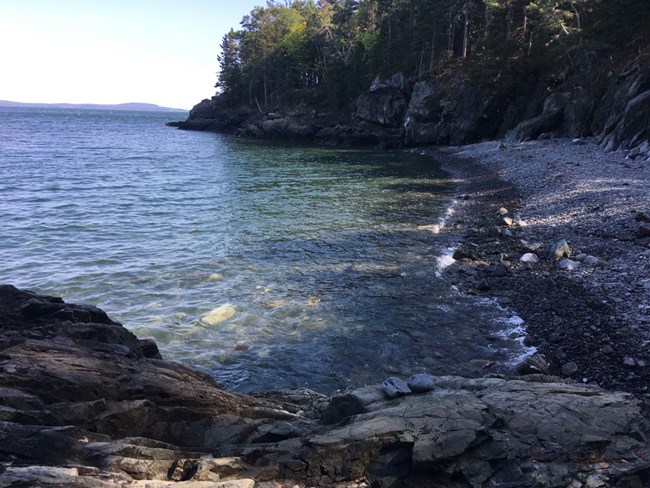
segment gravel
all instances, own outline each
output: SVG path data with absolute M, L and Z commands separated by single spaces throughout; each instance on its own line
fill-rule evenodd
M 562 374 L 562 365 L 572 362 L 578 367 L 571 377 L 579 381 L 632 392 L 647 397 L 650 381 L 650 287 L 650 162 L 628 157 L 624 152 L 603 152 L 592 139 L 556 139 L 512 144 L 494 141 L 459 147 L 430 148 L 425 151 L 441 161 L 444 169 L 459 179 L 459 194 L 453 221 L 445 229 L 462 236 L 457 255 L 469 255 L 448 268 L 449 279 L 467 293 L 496 297 L 524 319 L 528 330 L 528 343 L 536 346 L 552 365 L 551 373 Z M 539 258 L 539 263 L 520 259 L 532 249 Z M 564 239 L 569 249 L 557 256 L 556 247 Z M 503 215 L 516 216 L 510 224 L 503 222 Z M 576 264 L 567 266 L 565 258 Z

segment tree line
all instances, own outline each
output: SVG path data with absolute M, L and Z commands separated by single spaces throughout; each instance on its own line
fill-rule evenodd
M 220 48 L 217 86 L 220 102 L 235 105 L 248 104 L 262 111 L 279 104 L 305 103 L 309 105 L 340 109 L 346 106 L 368 87 L 373 77 L 401 72 L 410 77 L 420 79 L 434 78 L 450 70 L 467 70 L 481 77 L 500 69 L 542 70 L 560 78 L 573 70 L 590 70 L 595 63 L 615 64 L 617 57 L 646 52 L 650 36 L 650 2 L 645 0 L 287 0 L 283 2 L 268 0 L 264 6 L 257 7 L 244 17 L 238 30 L 233 29 L 223 37 Z

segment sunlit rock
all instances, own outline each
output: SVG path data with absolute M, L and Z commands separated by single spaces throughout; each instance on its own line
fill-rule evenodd
M 202 322 L 208 325 L 217 325 L 227 320 L 235 315 L 237 311 L 235 307 L 231 304 L 224 304 L 214 309 L 203 317 L 201 319 Z

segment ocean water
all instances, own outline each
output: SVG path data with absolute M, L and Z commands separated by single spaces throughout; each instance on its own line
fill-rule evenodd
M 164 357 L 203 369 L 229 390 L 252 391 L 303 386 L 326 393 L 380 381 L 391 375 L 407 376 L 419 372 L 472 375 L 489 363 L 491 372 L 504 371 L 523 350 L 520 333 L 508 333 L 517 320 L 494 303 L 458 294 L 439 270 L 456 238 L 451 232 L 434 233 L 423 226 L 443 223 L 453 209 L 454 184 L 436 162 L 412 152 L 340 149 L 255 142 L 209 133 L 180 131 L 163 125 L 180 114 L 93 110 L 0 108 L 0 282 L 64 297 L 65 301 L 96 304 L 139 336 L 155 338 Z

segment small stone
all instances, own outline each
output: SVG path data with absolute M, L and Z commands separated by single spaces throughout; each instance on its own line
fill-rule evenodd
M 641 368 L 646 366 L 646 362 L 643 360 L 637 360 L 636 362 L 637 366 Z
M 499 215 L 504 216 L 508 214 L 508 210 L 506 208 L 502 207 L 498 210 Z
M 390 398 L 394 398 L 412 393 L 412 392 L 406 383 L 402 379 L 395 377 L 390 377 L 382 383 L 382 389 L 386 395 Z
M 559 260 L 566 257 L 567 258 L 571 257 L 572 250 L 569 245 L 565 239 L 560 239 L 556 244 L 551 247 L 551 255 L 555 260 Z
M 536 353 L 524 360 L 516 366 L 516 370 L 520 375 L 541 374 L 548 374 L 550 367 L 550 365 L 544 356 L 538 353 Z
M 580 266 L 580 262 L 569 259 L 564 259 L 558 263 L 558 268 L 564 270 L 568 271 L 572 271 L 576 269 Z
M 528 225 L 526 221 L 524 221 L 520 214 L 516 214 L 513 219 L 516 224 L 521 227 L 525 227 Z
M 585 487 L 588 488 L 606 488 L 608 485 L 601 477 L 599 474 L 595 473 L 590 475 L 587 478 Z
M 636 362 L 635 361 L 632 357 L 626 356 L 623 360 L 623 364 L 627 367 L 634 367 L 636 366 Z
M 418 230 L 421 230 L 428 231 L 435 234 L 439 234 L 441 229 L 439 224 L 431 224 L 427 225 L 424 225 L 418 226 Z
M 503 223 L 508 226 L 512 226 L 513 222 L 513 219 L 509 217 L 505 216 L 507 217 L 503 217 Z
M 433 376 L 426 374 L 415 374 L 408 378 L 407 385 L 411 391 L 418 393 L 432 391 L 435 387 L 435 381 Z
M 510 238 L 513 234 L 512 233 L 509 229 L 504 229 L 502 232 L 502 236 Z
M 579 262 L 582 262 L 587 258 L 587 254 L 583 253 L 580 253 L 576 255 L 574 259 Z
M 607 344 L 601 348 L 601 352 L 608 355 L 613 353 L 614 351 L 613 347 L 611 345 Z
M 523 255 L 522 255 L 520 259 L 521 262 L 532 264 L 536 264 L 539 263 L 539 258 L 536 254 L 532 253 L 527 253 Z
M 476 285 L 475 288 L 480 291 L 487 291 L 491 289 L 490 285 L 488 283 L 485 279 L 481 279 Z
M 593 256 L 589 255 L 584 258 L 584 263 L 591 266 L 600 267 L 605 267 L 607 263 L 605 261 Z
M 542 246 L 542 244 L 540 243 L 531 243 L 525 240 L 520 240 L 520 243 L 522 247 L 525 251 L 531 252 L 535 252 L 539 250 Z
M 234 345 L 234 350 L 239 351 L 246 351 L 250 349 L 251 347 L 248 343 L 240 341 Z
M 561 371 L 562 375 L 566 376 L 570 376 L 574 374 L 578 371 L 578 367 L 576 363 L 571 361 L 566 363 L 562 366 Z

